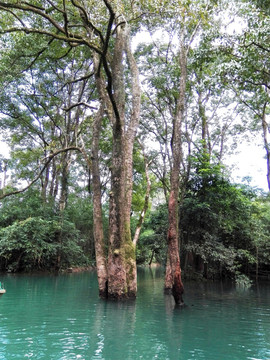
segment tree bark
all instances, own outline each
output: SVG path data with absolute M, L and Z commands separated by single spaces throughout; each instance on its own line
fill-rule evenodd
M 125 231 L 127 231 L 127 238 L 129 229 L 125 222 L 126 218 L 125 207 L 125 153 L 125 110 L 124 75 L 123 61 L 125 42 L 125 32 L 123 26 L 117 27 L 112 69 L 112 79 L 113 93 L 109 94 L 112 101 L 113 112 L 113 146 L 112 155 L 111 178 L 110 204 L 109 217 L 109 243 L 108 266 L 108 297 L 116 299 L 120 299 L 128 297 L 125 244 L 126 237 Z
M 148 170 L 149 165 L 146 158 L 145 153 L 144 155 L 145 175 L 146 177 L 147 185 L 143 208 L 140 214 L 133 239 L 133 243 L 136 248 L 137 242 L 138 242 L 141 230 L 144 220 L 145 216 L 149 206 L 149 200 L 151 187 L 151 183 Z
M 264 146 L 266 151 L 267 167 L 267 178 L 268 188 L 270 192 L 270 148 L 268 140 L 268 132 L 269 134 L 268 124 L 266 120 L 266 109 L 267 103 L 265 103 L 263 108 L 262 119 L 262 125 L 264 142 Z
M 103 115 L 104 111 L 104 105 L 101 101 L 100 109 L 96 115 L 93 127 L 92 152 L 92 175 L 93 197 L 93 223 L 94 231 L 95 247 L 95 251 L 97 271 L 99 290 L 99 295 L 103 298 L 107 298 L 108 294 L 108 280 L 107 265 L 106 252 L 105 248 L 102 215 L 101 188 L 100 176 L 99 163 L 99 145 L 101 125 Z
M 199 89 L 198 94 L 198 99 L 199 115 L 201 120 L 202 134 L 202 141 L 203 155 L 206 157 L 211 155 L 211 146 L 208 129 L 208 125 L 206 113 L 205 108 L 202 97 L 202 93 Z
M 47 189 L 49 181 L 50 167 L 49 165 L 46 170 L 43 178 L 40 179 L 42 180 L 41 183 L 42 183 L 41 188 L 41 196 L 44 203 L 46 203 L 47 199 Z
M 108 281 L 108 297 L 114 299 L 135 298 L 137 290 L 137 274 L 135 254 L 135 247 L 132 241 L 130 229 L 130 218 L 132 195 L 133 171 L 133 148 L 140 115 L 140 91 L 138 71 L 135 60 L 131 52 L 129 41 L 130 36 L 127 24 L 117 26 L 113 60 L 111 69 L 112 91 L 106 84 L 100 73 L 97 73 L 97 87 L 101 102 L 106 106 L 106 110 L 112 124 L 113 134 L 113 144 L 111 166 L 111 183 L 109 217 L 109 243 L 107 269 Z M 126 56 L 132 80 L 132 109 L 130 118 L 128 120 L 125 111 L 126 101 L 124 77 L 124 56 Z
M 179 193 L 180 169 L 182 156 L 181 143 L 181 127 L 184 116 L 185 106 L 185 96 L 187 76 L 187 52 L 184 45 L 183 35 L 181 33 L 180 42 L 180 55 L 179 59 L 181 71 L 181 74 L 179 90 L 179 98 L 177 106 L 177 110 L 173 125 L 173 132 L 171 144 L 172 156 L 172 166 L 170 182 L 171 187 L 170 192 L 168 206 L 168 219 L 169 225 L 167 239 L 168 247 L 167 262 L 165 280 L 165 293 L 171 292 L 175 300 L 176 304 L 183 304 L 183 299 L 182 297 L 184 289 L 181 277 L 181 272 L 179 250 L 179 230 L 178 226 L 179 222 L 178 220 L 179 214 L 178 203 Z
M 61 161 L 61 189 L 59 203 L 59 208 L 61 214 L 65 209 L 67 205 L 68 195 L 68 185 L 69 169 L 70 153 L 66 152 L 62 154 Z

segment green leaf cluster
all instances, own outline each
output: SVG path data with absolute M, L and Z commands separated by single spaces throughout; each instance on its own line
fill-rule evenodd
M 90 260 L 93 255 L 90 251 L 91 247 L 88 243 L 92 236 L 91 231 L 91 220 L 87 227 L 87 218 L 82 225 L 83 219 L 82 214 L 86 215 L 88 210 L 82 206 L 73 211 L 71 206 L 72 217 L 67 213 L 59 216 L 58 211 L 50 204 L 44 204 L 38 191 L 32 189 L 25 194 L 12 198 L 8 198 L 3 201 L 0 211 L 0 269 L 7 271 L 27 271 L 44 270 L 48 271 L 59 270 L 59 266 L 64 269 L 73 266 L 84 266 L 90 264 Z
M 37 218 L 28 218 L 22 221 L 16 221 L 11 225 L 0 230 L 0 262 L 2 270 L 17 271 L 44 270 L 50 270 L 57 266 L 57 256 L 61 256 L 62 267 L 68 267 L 82 261 L 83 255 L 82 251 L 77 244 L 78 240 L 78 233 L 72 224 L 66 222 L 61 224 L 55 220 L 48 220 Z M 59 243 L 58 239 L 60 232 L 66 241 Z
M 269 258 L 269 249 L 265 252 L 268 242 L 269 234 L 263 222 L 269 223 L 264 216 L 264 212 L 261 207 L 261 201 L 255 191 L 247 187 L 241 187 L 230 182 L 219 166 L 199 161 L 193 175 L 188 184 L 186 195 L 180 207 L 180 226 L 184 267 L 187 273 L 196 272 L 208 277 L 219 277 L 228 276 L 233 278 L 239 273 L 255 273 L 255 266 L 259 263 L 263 266 L 267 266 L 267 261 L 262 260 L 263 252 Z M 256 247 L 259 252 L 256 258 Z

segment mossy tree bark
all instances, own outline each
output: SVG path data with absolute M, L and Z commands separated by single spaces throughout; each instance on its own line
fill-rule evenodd
M 135 253 L 135 247 L 132 241 L 130 229 L 130 219 L 133 183 L 133 148 L 140 115 L 140 104 L 141 94 L 139 82 L 139 75 L 137 66 L 130 48 L 130 31 L 128 26 L 125 22 L 118 26 L 115 35 L 115 40 L 111 68 L 111 84 L 106 82 L 106 78 L 102 73 L 98 71 L 98 65 L 97 56 L 95 61 L 96 75 L 96 82 L 100 100 L 104 107 L 112 125 L 113 133 L 113 143 L 111 163 L 111 183 L 109 217 L 109 239 L 108 258 L 106 270 L 107 272 L 107 296 L 114 299 L 133 298 L 136 296 L 137 288 L 137 275 Z M 127 66 L 132 80 L 131 89 L 132 103 L 130 107 L 131 111 L 129 115 L 126 114 L 126 83 L 124 74 L 126 70 L 124 65 Z M 96 256 L 99 254 L 96 247 Z M 95 241 L 99 243 L 97 236 Z M 104 258 L 104 253 L 100 258 Z M 102 267 L 105 268 L 104 261 Z M 95 210 L 93 215 L 96 216 Z M 99 249 L 103 246 L 99 245 Z
M 131 298 L 136 296 L 137 288 L 137 277 L 135 253 L 135 247 L 132 241 L 130 229 L 130 217 L 132 196 L 133 170 L 133 148 L 140 115 L 140 99 L 141 95 L 139 83 L 139 75 L 135 60 L 130 49 L 130 35 L 128 25 L 126 24 L 117 27 L 113 64 L 113 83 L 115 106 L 113 115 L 113 147 L 111 177 L 110 210 L 110 245 L 108 261 L 108 296 L 114 298 Z M 126 57 L 132 81 L 131 91 L 132 99 L 131 115 L 127 117 L 125 110 L 126 105 L 125 94 L 124 69 L 124 57 Z

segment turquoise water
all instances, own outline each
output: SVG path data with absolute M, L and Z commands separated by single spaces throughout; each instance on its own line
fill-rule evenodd
M 187 360 L 192 359 L 219 360 L 270 359 L 270 283 L 246 290 L 237 289 L 232 285 L 226 285 L 219 283 L 185 283 L 185 301 L 187 306 L 183 308 L 175 308 L 171 297 L 163 295 L 163 269 L 145 270 L 138 270 L 138 296 L 136 301 L 127 301 L 121 303 L 99 300 L 95 273 L 68 274 L 59 276 L 41 275 L 43 276 L 9 275 L 0 277 L 8 292 L 0 297 L 0 360 L 25 359 L 67 360 L 80 359 L 104 359 L 108 360 L 121 359 L 156 359 Z

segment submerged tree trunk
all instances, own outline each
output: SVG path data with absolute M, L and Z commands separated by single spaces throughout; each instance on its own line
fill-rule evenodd
M 110 298 L 120 299 L 128 296 L 125 260 L 125 220 L 124 222 L 125 216 L 124 199 L 125 191 L 124 187 L 125 183 L 124 172 L 124 151 L 123 147 L 124 138 L 123 129 L 118 119 L 114 125 L 113 134 L 113 153 L 111 173 L 110 209 L 109 210 L 109 243 L 108 266 L 108 294 Z
M 109 238 L 108 275 L 108 294 L 110 298 L 120 299 L 125 298 L 132 298 L 136 296 L 137 287 L 136 274 L 135 248 L 132 242 L 130 228 L 130 213 L 131 207 L 129 175 L 128 173 L 131 159 L 130 158 L 127 144 L 127 140 L 121 126 L 114 124 L 114 138 L 111 177 L 110 207 L 109 226 L 110 233 Z
M 111 164 L 111 184 L 109 214 L 109 241 L 107 265 L 107 296 L 114 299 L 133 298 L 136 296 L 137 288 L 137 274 L 135 254 L 135 247 L 132 241 L 130 227 L 130 219 L 132 195 L 133 175 L 133 148 L 140 115 L 140 91 L 138 71 L 135 61 L 130 49 L 129 38 L 129 30 L 127 24 L 123 24 L 117 27 L 114 52 L 111 72 L 112 88 L 108 87 L 99 71 L 96 78 L 97 87 L 101 101 L 105 107 L 111 122 L 113 131 L 113 144 Z M 126 57 L 130 72 L 132 81 L 132 110 L 129 119 L 125 113 L 126 99 L 124 77 L 124 57 Z M 104 261 L 104 255 L 101 254 L 102 262 L 101 268 L 105 268 Z M 95 242 L 99 242 L 98 238 L 98 234 L 95 234 Z M 101 293 L 103 293 L 102 287 L 103 285 L 99 283 Z M 96 250 L 96 257 L 100 253 Z M 94 210 L 94 215 L 96 218 L 96 213 Z M 101 244 L 98 249 L 102 249 Z
M 99 295 L 103 298 L 107 298 L 108 294 L 108 284 L 107 263 L 106 252 L 104 240 L 103 224 L 102 213 L 101 190 L 100 174 L 99 165 L 99 145 L 101 124 L 104 111 L 104 104 L 101 103 L 100 109 L 96 115 L 93 127 L 92 152 L 92 174 L 93 196 L 93 223 L 94 231 L 95 247 L 95 251 L 97 271 L 99 290 Z
M 175 300 L 176 304 L 183 304 L 183 299 L 182 297 L 184 289 L 181 277 L 181 272 L 179 250 L 179 232 L 178 223 L 179 213 L 178 204 L 179 192 L 180 170 L 182 154 L 181 145 L 181 127 L 184 116 L 185 106 L 185 97 L 187 73 L 187 52 L 184 45 L 183 35 L 180 40 L 180 60 L 181 75 L 179 93 L 179 98 L 177 106 L 177 110 L 173 125 L 173 132 L 171 144 L 172 154 L 172 161 L 173 161 L 171 173 L 170 184 L 171 186 L 168 205 L 168 219 L 169 225 L 167 238 L 168 248 L 165 281 L 165 293 L 171 292 Z
M 108 264 L 108 291 L 109 297 L 116 298 L 132 298 L 136 296 L 137 288 L 137 274 L 135 254 L 135 247 L 132 241 L 130 227 L 130 217 L 132 196 L 133 174 L 133 148 L 140 115 L 140 91 L 138 71 L 136 63 L 130 49 L 130 36 L 127 24 L 124 26 L 118 27 L 114 53 L 113 74 L 114 97 L 117 107 L 117 112 L 114 112 L 113 137 L 113 153 L 111 177 L 110 216 L 110 246 Z M 123 66 L 124 54 L 126 55 L 132 81 L 132 111 L 129 119 L 127 120 L 125 112 L 125 101 L 124 70 Z

